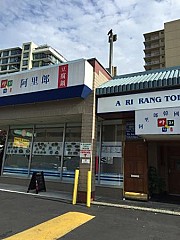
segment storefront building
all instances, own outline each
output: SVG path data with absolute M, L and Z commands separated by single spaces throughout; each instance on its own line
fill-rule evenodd
M 98 140 L 99 145 L 97 152 L 97 180 L 99 184 L 112 185 L 114 192 L 118 192 L 119 197 L 147 200 L 155 194 L 164 194 L 180 196 L 180 100 L 180 67 L 166 68 L 168 69 L 155 70 L 125 75 L 118 76 L 96 88 L 98 125 Z
M 7 137 L 4 152 L 0 181 L 1 183 L 20 184 L 27 186 L 34 171 L 43 171 L 48 188 L 64 191 L 72 191 L 74 178 L 75 169 L 80 169 L 78 192 L 78 197 L 79 201 L 85 201 L 86 197 L 87 174 L 88 170 L 92 170 L 93 175 L 92 188 L 92 197 L 94 196 L 95 188 L 95 160 L 96 148 L 97 124 L 95 110 L 95 88 L 112 78 L 96 59 L 81 59 L 74 61 L 65 63 L 6 75 L 0 77 L 1 86 L 0 99 L 0 128 L 7 131 Z M 86 162 L 86 156 L 81 155 L 81 147 L 84 143 L 90 145 L 90 154 Z
M 180 126 L 179 122 L 180 114 L 180 68 L 176 67 L 118 76 L 113 79 L 96 59 L 81 59 L 63 64 L 6 75 L 0 77 L 1 86 L 0 101 L 0 128 L 7 131 L 0 181 L 1 183 L 20 184 L 27 186 L 34 171 L 44 171 L 47 189 L 72 192 L 73 187 L 75 168 L 80 170 L 78 190 L 78 201 L 86 202 L 87 182 L 87 171 L 92 170 L 92 197 L 101 195 L 115 199 L 129 198 L 147 200 L 154 194 L 165 193 L 176 195 L 180 195 L 180 185 L 179 181 L 180 175 Z M 81 148 L 88 145 L 88 153 Z

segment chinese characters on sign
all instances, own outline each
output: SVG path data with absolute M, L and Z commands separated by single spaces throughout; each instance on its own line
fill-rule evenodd
M 37 80 L 39 80 L 38 76 L 34 76 L 31 78 L 22 78 L 20 82 L 20 88 L 26 87 L 24 88 L 28 87 L 28 83 L 29 81 L 31 86 L 35 86 L 39 84 L 49 84 L 50 80 L 50 75 L 48 74 L 45 75 L 45 74 L 41 77 L 40 81 Z M 28 80 L 31 79 L 31 81 Z
M 59 66 L 59 71 L 58 84 L 58 88 L 63 88 L 67 87 L 68 81 L 68 64 L 61 66 Z
M 44 74 L 40 71 L 36 74 L 38 75 L 34 75 L 34 73 L 28 73 L 27 72 L 26 77 L 22 77 L 22 75 L 17 75 L 13 77 L 12 76 L 13 80 L 11 79 L 4 79 L 0 80 L 0 85 L 1 91 L 0 95 L 5 96 L 17 94 L 33 92 L 43 90 L 47 90 L 53 87 L 53 86 L 57 87 L 57 82 L 50 81 L 50 79 L 55 79 L 53 74 L 51 77 L 50 74 Z
M 69 75 L 68 70 L 70 69 L 68 64 L 64 64 L 66 65 L 55 66 L 42 69 L 33 70 L 31 71 L 13 74 L 9 77 L 9 75 L 8 74 L 6 78 L 0 78 L 0 97 L 10 96 L 13 95 L 24 94 L 33 92 L 42 91 L 53 89 L 68 87 L 68 79 Z M 74 72 L 73 75 L 74 77 Z
M 180 124 L 178 124 L 178 123 L 180 119 L 180 108 L 176 108 L 156 109 L 135 111 L 135 116 L 136 134 L 179 134 L 180 132 Z
M 42 100 L 58 99 L 69 98 L 75 95 L 84 98 L 89 94 L 93 87 L 93 68 L 89 62 L 83 58 L 79 60 L 63 63 L 57 65 L 47 66 L 40 68 L 34 68 L 28 71 L 22 71 L 15 73 L 0 76 L 0 97 L 5 98 L 12 96 L 8 100 L 4 99 L 0 103 L 1 106 L 12 104 L 22 103 L 26 102 L 31 102 L 37 99 L 38 102 Z M 56 94 L 44 94 L 43 91 L 52 91 Z M 80 87 L 78 92 L 72 88 L 77 86 L 81 86 Z M 31 94 L 31 96 L 29 95 L 15 97 L 14 96 L 22 94 Z M 41 97 L 36 99 L 36 93 L 40 93 Z M 88 87 L 86 92 L 82 86 Z M 22 98 L 20 102 L 19 98 Z M 68 92 L 67 96 L 65 93 Z

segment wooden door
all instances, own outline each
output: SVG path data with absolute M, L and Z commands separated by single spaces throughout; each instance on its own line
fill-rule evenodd
M 135 198 L 145 200 L 147 200 L 148 196 L 148 175 L 147 154 L 147 145 L 145 142 L 139 141 L 130 141 L 125 143 L 124 156 L 124 194 L 126 198 Z
M 169 147 L 168 150 L 168 167 L 169 167 L 168 171 L 169 175 L 168 179 L 169 185 L 169 193 L 172 194 L 180 194 L 180 148 L 177 146 L 173 146 L 175 147 Z

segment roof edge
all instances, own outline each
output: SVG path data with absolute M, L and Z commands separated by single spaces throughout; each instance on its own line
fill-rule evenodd
M 114 79 L 111 80 L 121 78 L 125 78 L 134 76 L 143 75 L 147 75 L 152 73 L 165 72 L 170 70 L 174 70 L 178 69 L 176 70 L 180 69 L 180 66 L 172 66 L 174 67 L 163 68 L 161 69 L 151 70 L 139 72 L 126 74 L 118 75 L 112 78 Z

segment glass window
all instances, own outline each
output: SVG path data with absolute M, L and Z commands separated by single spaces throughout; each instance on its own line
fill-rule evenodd
M 42 61 L 42 66 L 54 65 L 52 63 L 48 62 L 46 62 Z
M 1 71 L 6 70 L 7 70 L 7 65 L 3 66 L 1 66 Z
M 20 62 L 20 58 L 18 57 L 11 57 L 10 59 L 10 63 L 16 62 Z
M 30 157 L 30 151 L 32 140 L 32 129 L 24 128 L 22 129 L 11 129 L 9 132 L 8 140 L 7 145 L 5 159 L 3 173 L 6 174 L 27 175 L 28 173 L 28 168 Z
M 81 133 L 81 128 L 80 126 L 78 127 L 68 127 L 66 128 L 65 143 L 64 150 L 63 169 L 63 177 L 62 179 L 66 181 L 73 181 L 74 177 L 75 170 L 79 167 L 80 155 L 80 151 Z
M 9 56 L 9 51 L 3 51 L 3 57 Z
M 20 67 L 21 66 L 16 64 L 14 65 L 15 64 L 9 66 L 10 71 L 11 70 L 19 70 Z
M 35 59 L 39 59 L 46 58 L 47 55 L 44 53 L 35 53 L 34 55 L 33 53 L 33 57 L 34 61 Z
M 123 166 L 122 151 L 123 129 L 123 125 L 121 124 L 107 124 L 102 126 L 101 150 L 99 165 L 100 169 L 99 170 L 100 174 L 99 179 L 99 183 L 102 184 L 107 185 L 111 185 L 123 187 Z
M 30 44 L 26 44 L 25 46 L 24 44 L 24 50 L 29 50 L 30 48 Z
M 24 54 L 23 52 L 23 58 L 28 58 L 29 56 L 29 52 L 25 52 Z
M 11 50 L 11 55 L 16 55 L 21 54 L 21 50 Z
M 23 60 L 23 66 L 24 66 L 28 65 L 28 60 Z
M 2 58 L 2 64 L 4 64 L 8 63 L 8 58 L 4 58 L 3 60 Z
M 33 62 L 33 67 L 39 67 L 39 62 L 37 61 L 38 62 Z
M 41 129 L 36 129 L 35 132 L 34 140 L 33 145 L 32 160 L 31 167 L 31 173 L 34 171 L 44 171 L 44 174 L 46 178 L 58 178 L 60 177 L 61 165 L 61 160 L 63 149 L 62 150 L 63 132 L 63 128 L 45 128 Z

